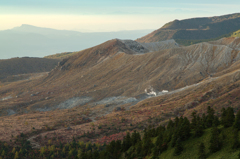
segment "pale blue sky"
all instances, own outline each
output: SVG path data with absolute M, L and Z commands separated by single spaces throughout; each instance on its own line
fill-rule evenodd
M 188 0 L 183 0 L 179 1 L 175 0 L 168 0 L 167 2 L 159 0 L 100 0 L 89 0 L 85 1 L 77 0 L 5 0 L 0 2 L 0 22 L 1 20 L 0 30 L 9 29 L 22 24 L 28 24 L 42 27 L 46 27 L 58 29 L 62 29 L 82 31 L 109 31 L 128 30 L 151 29 L 158 29 L 164 24 L 175 19 L 183 19 L 197 17 L 215 16 L 239 12 L 240 4 L 240 0 L 228 0 L 230 1 L 222 0 L 202 0 L 197 2 Z

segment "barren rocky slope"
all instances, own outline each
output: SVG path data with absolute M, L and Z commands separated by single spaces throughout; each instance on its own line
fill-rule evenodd
M 57 67 L 46 76 L 37 80 L 15 83 L 2 87 L 0 91 L 3 99 L 9 96 L 8 100 L 2 100 L 0 104 L 3 110 L 1 114 L 12 112 L 17 112 L 35 110 L 45 111 L 59 109 L 72 108 L 81 105 L 87 104 L 92 107 L 105 104 L 107 113 L 111 110 L 120 105 L 133 105 L 142 100 L 150 96 L 145 91 L 149 89 L 157 94 L 161 94 L 162 90 L 172 91 L 176 89 L 200 82 L 210 77 L 216 77 L 240 68 L 239 62 L 240 54 L 239 45 L 240 41 L 239 38 L 229 38 L 213 42 L 207 43 L 202 43 L 185 47 L 179 47 L 174 41 L 164 43 L 173 45 L 165 47 L 170 49 L 161 49 L 163 44 L 158 43 L 143 44 L 127 40 L 124 41 L 116 39 L 108 41 L 100 45 L 80 52 L 72 56 L 61 61 Z M 159 47 L 160 51 L 156 51 Z
M 233 106 L 237 111 L 239 108 L 240 77 L 239 50 L 240 38 L 225 38 L 220 40 L 207 43 L 202 43 L 193 45 L 186 47 L 179 47 L 173 40 L 164 43 L 170 45 L 168 46 L 158 43 L 142 44 L 135 41 L 114 39 L 92 48 L 80 52 L 61 61 L 57 67 L 49 73 L 37 79 L 33 79 L 1 85 L 0 90 L 1 97 L 0 99 L 1 115 L 0 120 L 4 121 L 0 127 L 0 139 L 9 141 L 11 135 L 15 136 L 21 132 L 28 133 L 32 143 L 40 145 L 46 145 L 49 139 L 57 136 L 58 139 L 65 142 L 71 141 L 73 136 L 83 135 L 87 131 L 97 135 L 91 138 L 91 141 L 107 141 L 100 138 L 108 134 L 114 134 L 121 136 L 120 131 L 142 129 L 153 123 L 160 123 L 164 124 L 168 119 L 179 115 L 190 116 L 192 111 L 197 111 L 203 114 L 209 104 L 218 112 L 223 107 Z M 83 137 L 80 139 L 88 142 L 90 138 Z M 157 47 L 161 49 L 156 51 Z

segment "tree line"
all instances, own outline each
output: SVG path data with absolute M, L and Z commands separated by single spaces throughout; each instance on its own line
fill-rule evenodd
M 231 140 L 231 148 L 236 151 L 240 146 L 238 135 L 240 128 L 240 111 L 238 111 L 235 117 L 233 108 L 229 107 L 226 109 L 222 108 L 220 117 L 216 116 L 214 109 L 208 106 L 206 114 L 202 114 L 201 116 L 194 111 L 191 115 L 191 121 L 185 117 L 177 117 L 173 120 L 170 119 L 166 125 L 161 125 L 157 126 L 151 125 L 140 132 L 136 131 L 127 133 L 123 140 L 114 140 L 107 144 L 101 145 L 97 143 L 85 143 L 81 141 L 77 141 L 73 138 L 72 142 L 66 144 L 52 145 L 45 146 L 38 150 L 32 148 L 29 141 L 27 141 L 24 134 L 19 135 L 14 144 L 19 146 L 11 146 L 4 142 L 0 142 L 0 159 L 5 159 L 12 158 L 16 159 L 21 158 L 44 158 L 48 159 L 57 158 L 91 159 L 142 159 L 147 156 L 152 159 L 156 159 L 161 158 L 162 153 L 173 147 L 174 150 L 172 155 L 175 156 L 181 155 L 184 150 L 184 141 L 186 141 L 190 138 L 197 138 L 201 137 L 206 129 L 211 129 L 211 137 L 209 141 L 208 147 L 206 147 L 204 143 L 199 143 L 198 148 L 198 158 L 203 159 L 207 158 L 209 154 L 206 153 L 207 148 L 210 154 L 220 151 L 223 146 L 223 142 L 224 138 L 220 129 L 231 128 L 233 133 Z

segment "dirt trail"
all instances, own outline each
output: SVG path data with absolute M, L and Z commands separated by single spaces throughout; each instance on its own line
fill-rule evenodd
M 28 141 L 30 141 L 30 143 L 33 149 L 40 149 L 41 148 L 41 145 L 39 143 L 34 141 L 34 140 L 38 135 L 36 135 L 29 138 Z M 39 134 L 40 135 L 40 134 Z

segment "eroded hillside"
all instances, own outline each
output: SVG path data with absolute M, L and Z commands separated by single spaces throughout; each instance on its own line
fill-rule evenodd
M 225 38 L 214 42 L 196 44 L 186 47 L 179 47 L 174 40 L 160 43 L 141 44 L 135 41 L 123 40 L 114 39 L 92 48 L 80 52 L 62 60 L 56 68 L 46 75 L 37 79 L 12 83 L 1 87 L 0 89 L 1 99 L 0 103 L 2 116 L 18 113 L 24 115 L 16 115 L 8 117 L 1 117 L 6 120 L 5 125 L 10 124 L 6 129 L 2 126 L 9 138 L 12 124 L 19 122 L 19 130 L 29 133 L 32 125 L 37 122 L 36 127 L 41 135 L 39 136 L 52 136 L 56 133 L 63 137 L 65 141 L 70 140 L 69 133 L 73 135 L 81 134 L 88 131 L 91 133 L 93 126 L 88 123 L 93 120 L 94 125 L 108 125 L 103 129 L 99 129 L 93 132 L 103 134 L 106 130 L 114 134 L 116 125 L 110 126 L 109 121 L 118 123 L 122 131 L 130 129 L 140 129 L 148 125 L 146 121 L 151 120 L 164 123 L 168 119 L 177 115 L 182 115 L 189 116 L 194 109 L 200 112 L 206 108 L 209 103 L 215 106 L 220 101 L 221 103 L 219 109 L 223 106 L 228 106 L 230 97 L 235 107 L 239 104 L 238 100 L 239 84 L 240 52 L 239 48 L 240 42 L 240 38 Z M 65 130 L 69 125 L 72 129 Z
M 45 77 L 32 81 L 26 81 L 19 84 L 12 84 L 1 89 L 1 94 L 5 97 L 10 96 L 13 98 L 3 101 L 2 108 L 7 104 L 9 108 L 14 107 L 12 110 L 19 113 L 20 109 L 37 110 L 49 110 L 71 108 L 80 105 L 88 104 L 92 106 L 103 104 L 113 105 L 115 107 L 120 104 L 134 104 L 148 97 L 145 90 L 151 88 L 157 94 L 161 94 L 163 90 L 171 91 L 193 84 L 198 83 L 210 77 L 217 77 L 231 71 L 238 69 L 239 65 L 240 52 L 239 48 L 240 38 L 228 38 L 213 42 L 196 44 L 186 47 L 179 47 L 173 40 L 169 42 L 143 44 L 128 40 L 123 41 L 117 39 L 108 41 L 100 45 L 80 52 L 68 58 L 62 60 L 56 68 Z M 16 89 L 12 90 L 13 86 Z

